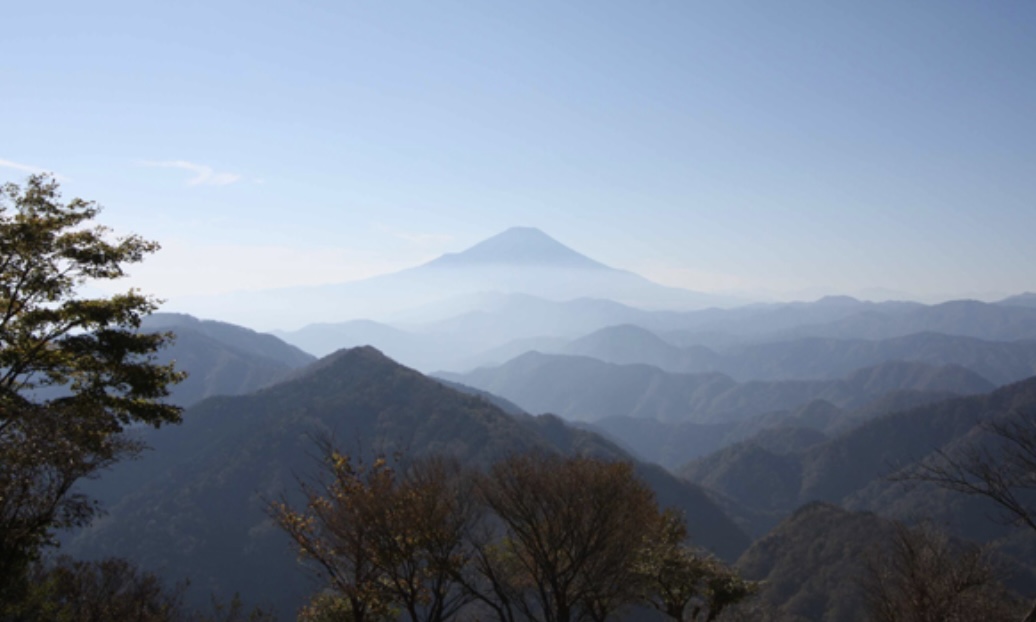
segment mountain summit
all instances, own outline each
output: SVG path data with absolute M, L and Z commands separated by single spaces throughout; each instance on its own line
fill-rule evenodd
M 629 271 L 609 267 L 566 246 L 537 228 L 513 227 L 457 253 L 448 253 L 419 266 L 354 282 L 243 292 L 194 300 L 188 309 L 195 315 L 228 318 L 252 327 L 289 329 L 315 323 L 337 323 L 355 319 L 381 319 L 407 313 L 413 318 L 424 308 L 436 305 L 456 308 L 454 315 L 482 310 L 481 303 L 471 297 L 483 294 L 517 294 L 560 302 L 584 298 L 604 299 L 635 307 L 654 309 L 687 309 L 726 304 L 723 300 L 710 295 L 661 285 Z
M 513 227 L 483 241 L 462 252 L 445 254 L 425 265 L 437 267 L 453 267 L 487 265 L 503 265 L 595 269 L 608 269 L 608 267 L 567 247 L 538 229 L 530 227 Z

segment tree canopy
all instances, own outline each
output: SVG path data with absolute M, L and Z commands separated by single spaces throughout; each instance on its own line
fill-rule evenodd
M 89 297 L 83 294 L 83 286 L 124 277 L 126 265 L 137 263 L 158 249 L 158 244 L 134 235 L 114 238 L 109 228 L 93 223 L 101 208 L 94 202 L 76 198 L 64 203 L 57 181 L 49 175 L 34 175 L 22 186 L 11 183 L 0 186 L 0 596 L 22 579 L 28 564 L 50 540 L 54 529 L 84 524 L 97 510 L 90 500 L 72 490 L 75 482 L 141 450 L 140 445 L 122 434 L 132 424 L 160 425 L 179 422 L 180 409 L 163 401 L 169 386 L 184 377 L 171 366 L 158 364 L 153 356 L 171 335 L 139 333 L 141 319 L 157 308 L 158 300 L 132 289 L 122 294 Z
M 499 462 L 486 473 L 468 471 L 445 459 L 418 460 L 398 468 L 382 457 L 366 465 L 325 445 L 324 477 L 316 482 L 302 482 L 307 507 L 295 511 L 285 499 L 270 505 L 270 513 L 326 582 L 326 590 L 314 598 L 305 615 L 314 620 L 341 615 L 358 622 L 407 616 L 412 622 L 442 622 L 463 613 L 510 622 L 529 620 L 544 622 L 600 622 L 633 605 L 653 606 L 679 622 L 714 619 L 723 609 L 748 597 L 754 588 L 719 561 L 687 544 L 683 517 L 660 510 L 651 490 L 635 476 L 631 464 L 539 453 L 517 454 Z

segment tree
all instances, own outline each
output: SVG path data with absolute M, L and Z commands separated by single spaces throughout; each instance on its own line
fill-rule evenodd
M 475 590 L 482 600 L 494 609 L 501 620 L 513 620 L 517 617 L 546 622 L 599 621 L 637 600 L 635 564 L 648 542 L 645 527 L 658 519 L 658 509 L 652 491 L 636 477 L 630 464 L 556 455 L 518 454 L 496 464 L 481 482 L 480 496 L 502 529 L 501 537 L 491 546 L 481 546 L 478 560 L 484 586 Z
M 110 620 L 133 622 L 171 622 L 185 618 L 182 603 L 186 582 L 168 589 L 156 575 L 139 569 L 124 559 L 112 558 L 93 562 L 77 561 L 63 555 L 49 564 L 37 564 L 30 573 L 31 587 L 26 595 L 19 603 L 3 612 L 4 620 L 64 620 L 82 622 L 102 622 Z
M 975 620 L 994 622 L 1016 620 L 1019 616 L 1019 603 L 1011 597 L 1001 583 L 998 570 L 985 549 L 976 545 L 954 542 L 945 534 L 926 522 L 912 529 L 898 522 L 890 546 L 868 559 L 862 587 L 869 617 L 874 622 L 969 622 Z
M 1000 517 L 1005 523 L 1024 526 L 1036 532 L 1036 414 L 1030 410 L 1011 409 L 984 421 L 977 436 L 952 450 L 936 452 L 934 459 L 923 462 L 892 478 L 898 480 L 923 481 L 966 494 L 985 498 L 993 502 L 1001 511 Z M 1024 622 L 1036 622 L 1036 603 L 1024 618 Z
M 34 622 L 42 620 L 65 622 L 268 622 L 275 618 L 260 608 L 247 609 L 236 594 L 228 604 L 213 597 L 211 613 L 189 610 L 183 603 L 189 583 L 186 579 L 169 588 L 156 574 L 143 570 L 123 558 L 111 558 L 95 561 L 78 561 L 66 556 L 60 556 L 54 559 L 34 564 L 29 573 L 30 588 L 20 601 L 0 608 L 0 618 L 6 622 Z
M 159 425 L 178 422 L 180 409 L 162 401 L 168 386 L 184 377 L 169 365 L 157 365 L 154 355 L 171 335 L 139 333 L 141 318 L 155 310 L 158 301 L 135 290 L 106 297 L 85 297 L 79 290 L 88 283 L 122 278 L 125 265 L 137 263 L 159 246 L 134 235 L 112 239 L 110 229 L 91 223 L 101 210 L 94 202 L 75 199 L 63 203 L 57 182 L 49 175 L 34 175 L 21 187 L 13 183 L 0 186 L 0 600 L 21 586 L 28 565 L 51 540 L 55 529 L 85 524 L 97 510 L 94 502 L 72 491 L 74 483 L 140 451 L 141 445 L 122 435 L 127 426 L 136 424 Z
M 327 475 L 316 483 L 301 483 L 306 499 L 306 510 L 294 511 L 284 499 L 269 506 L 270 514 L 278 525 L 294 540 L 304 558 L 314 561 L 335 595 L 319 594 L 306 614 L 316 620 L 329 611 L 346 612 L 356 622 L 387 619 L 402 611 L 414 622 L 440 622 L 450 618 L 472 599 L 458 580 L 468 561 L 464 540 L 471 520 L 471 494 L 465 494 L 465 475 L 455 462 L 443 459 L 420 460 L 399 470 L 381 456 L 368 465 L 323 444 Z
M 909 473 L 906 478 L 925 481 L 966 494 L 984 497 L 994 502 L 1002 511 L 1001 518 L 1007 523 L 1022 525 L 1036 531 L 1036 459 L 1036 413 L 1013 411 L 985 422 L 981 429 L 983 436 L 952 451 L 938 451 L 935 460 L 921 463 L 916 470 Z
M 305 510 L 294 511 L 285 499 L 269 505 L 270 514 L 327 581 L 327 589 L 313 598 L 301 617 L 308 620 L 346 619 L 367 622 L 406 615 L 413 622 L 442 622 L 463 612 L 479 619 L 494 617 L 502 622 L 604 622 L 628 605 L 665 603 L 664 612 L 677 611 L 669 592 L 681 594 L 678 621 L 713 620 L 725 607 L 750 595 L 753 588 L 720 562 L 688 547 L 683 519 L 672 512 L 661 513 L 650 489 L 636 477 L 631 464 L 539 453 L 515 455 L 496 463 L 487 473 L 471 474 L 450 460 L 439 458 L 418 460 L 398 469 L 381 457 L 368 464 L 336 451 L 324 442 L 324 476 L 314 482 L 300 481 L 306 502 Z
M 744 600 L 756 592 L 757 584 L 743 579 L 733 570 L 711 555 L 688 546 L 687 528 L 684 520 L 671 511 L 666 511 L 656 523 L 656 531 L 636 567 L 643 601 L 677 622 L 713 621 L 727 608 Z

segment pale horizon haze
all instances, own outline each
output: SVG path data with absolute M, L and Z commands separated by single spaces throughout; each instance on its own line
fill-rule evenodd
M 582 254 L 666 285 L 766 300 L 846 294 L 876 299 L 906 297 L 928 301 L 965 297 L 991 299 L 1036 289 L 1036 36 L 1036 2 L 576 2 L 572 3 L 374 2 L 21 2 L 5 5 L 0 51 L 0 182 L 21 182 L 32 172 L 53 171 L 66 195 L 95 200 L 106 208 L 100 220 L 120 233 L 139 233 L 164 245 L 124 283 L 168 299 L 234 291 L 349 281 L 399 270 L 469 247 L 512 226 L 534 226 Z

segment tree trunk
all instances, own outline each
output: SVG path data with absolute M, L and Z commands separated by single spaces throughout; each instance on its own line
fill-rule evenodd
M 1022 622 L 1036 622 L 1036 602 L 1033 606 L 1025 617 Z

